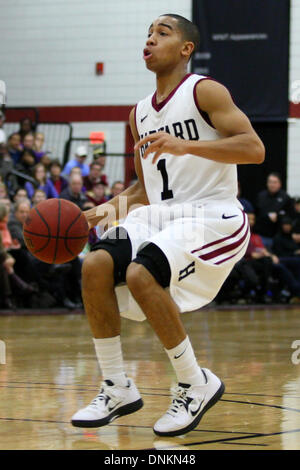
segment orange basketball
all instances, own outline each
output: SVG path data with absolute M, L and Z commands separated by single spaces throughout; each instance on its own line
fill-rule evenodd
M 67 262 L 75 258 L 83 249 L 87 241 L 89 230 L 87 220 L 77 205 L 67 200 L 55 198 L 40 202 L 36 207 L 32 208 L 24 224 L 23 229 L 24 240 L 28 249 L 36 258 L 47 263 L 54 264 L 59 264 Z

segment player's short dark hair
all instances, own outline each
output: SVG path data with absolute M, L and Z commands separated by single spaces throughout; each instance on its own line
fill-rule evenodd
M 169 14 L 159 15 L 162 16 L 168 16 L 176 19 L 178 23 L 178 26 L 181 32 L 184 39 L 185 40 L 193 42 L 195 47 L 193 53 L 190 55 L 192 56 L 194 52 L 198 50 L 200 45 L 200 33 L 198 27 L 193 23 L 191 21 L 180 15 L 168 13 Z

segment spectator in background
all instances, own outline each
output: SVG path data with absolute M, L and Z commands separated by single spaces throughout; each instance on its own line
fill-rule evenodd
M 13 194 L 15 191 L 17 187 L 17 180 L 16 176 L 11 173 L 14 167 L 14 165 L 10 155 L 8 152 L 7 147 L 5 144 L 0 144 L 0 181 L 2 180 L 6 184 L 9 195 Z
M 0 205 L 4 205 L 7 209 L 10 218 L 11 212 L 12 214 L 13 208 L 12 201 L 8 198 L 10 197 L 2 197 L 4 198 L 0 198 Z
M 21 144 L 21 139 L 20 135 L 16 132 L 10 135 L 8 139 L 7 145 L 7 149 L 13 161 L 14 165 L 15 165 L 19 162 L 21 154 L 23 150 L 23 148 Z
M 27 199 L 27 193 L 25 189 L 21 187 L 17 189 L 13 198 L 14 203 L 17 204 L 19 200 Z
M 299 234 L 299 239 L 297 239 L 297 243 L 300 243 L 300 198 L 298 197 L 297 196 L 294 200 L 294 206 L 295 214 L 293 218 L 293 234 Z
M 283 217 L 280 224 L 280 228 L 278 232 L 275 236 L 273 240 L 273 252 L 279 257 L 292 257 L 300 255 L 300 250 L 296 242 L 292 236 L 293 226 L 292 219 L 288 217 Z M 300 275 L 299 278 L 300 281 Z
M 74 203 L 82 210 L 83 210 L 84 203 L 85 203 L 87 199 L 83 192 L 82 193 L 83 181 L 82 176 L 81 176 L 77 174 L 74 174 L 70 176 L 70 177 L 67 188 L 62 191 L 59 196 L 60 198 L 68 200 Z
M 0 182 L 0 198 L 3 198 L 8 197 L 7 190 L 7 189 L 6 185 L 2 182 Z
M 25 294 L 31 294 L 37 290 L 28 284 L 15 273 L 13 266 L 15 263 L 13 256 L 14 251 L 20 249 L 20 244 L 17 240 L 13 240 L 7 226 L 9 215 L 9 213 L 6 206 L 0 204 L 0 236 L 2 241 L 2 245 L 11 259 L 9 265 L 7 268 L 7 273 L 11 284 L 15 289 L 15 295 L 20 294 L 21 296 Z
M 281 220 L 279 232 L 275 236 L 273 242 L 273 252 L 278 256 L 280 263 L 284 265 L 288 269 L 292 272 L 296 279 L 300 280 L 300 248 L 292 234 L 293 228 L 292 219 L 288 217 L 283 217 Z
M 22 142 L 23 148 L 24 149 L 35 151 L 34 150 L 34 134 L 30 132 L 26 134 L 25 135 Z M 36 155 L 34 151 L 35 156 L 35 160 L 37 161 Z
M 50 168 L 51 160 L 48 154 L 49 153 L 45 151 L 43 147 L 44 147 L 45 138 L 44 134 L 40 132 L 36 132 L 34 136 L 34 144 L 33 149 L 35 153 L 37 162 L 43 163 L 47 172 Z
M 89 167 L 85 162 L 87 158 L 88 154 L 87 148 L 84 146 L 79 146 L 76 151 L 75 156 L 75 158 L 69 161 L 65 166 L 63 170 L 63 175 L 69 176 L 72 168 L 76 167 L 80 168 L 82 176 L 83 177 L 87 176 L 89 173 Z
M 3 127 L 5 119 L 5 117 L 4 113 L 0 110 L 0 144 L 5 144 L 6 142 L 6 135 L 4 130 Z
M 47 196 L 44 190 L 40 189 L 36 189 L 31 199 L 33 207 L 40 203 L 41 202 L 47 200 Z
M 19 123 L 20 127 L 18 133 L 20 135 L 21 141 L 22 143 L 26 134 L 31 133 L 33 134 L 35 131 L 35 126 L 31 120 L 31 119 L 26 117 L 26 118 L 21 119 Z
M 38 163 L 33 170 L 33 176 L 36 182 L 36 185 L 34 185 L 30 182 L 25 182 L 25 190 L 26 188 L 28 198 L 31 199 L 33 196 L 35 189 L 41 189 L 46 193 L 47 199 L 54 198 L 58 198 L 58 194 L 52 182 L 46 175 L 46 169 L 42 163 Z
M 284 258 L 278 256 L 276 252 L 272 253 L 266 248 L 261 237 L 255 231 L 255 214 L 247 214 L 251 231 L 250 239 L 245 258 L 247 262 L 245 266 L 245 270 L 241 273 L 241 277 L 251 279 L 249 268 L 253 270 L 258 279 L 252 276 L 253 281 L 252 288 L 253 288 L 266 299 L 267 292 L 270 288 L 270 273 L 280 282 L 281 292 L 273 292 L 273 296 L 278 298 L 279 301 L 287 301 L 288 299 L 289 293 L 285 293 L 286 287 L 292 295 L 299 297 L 300 293 L 300 277 L 295 269 L 296 265 L 291 264 L 292 269 L 290 269 Z
M 100 183 L 100 182 L 106 185 L 106 176 L 101 174 L 102 168 L 100 164 L 95 161 L 91 163 L 90 168 L 89 174 L 83 178 L 83 181 L 84 187 L 86 191 L 91 191 L 96 183 Z
M 28 251 L 24 241 L 23 234 L 23 225 L 26 219 L 29 214 L 31 208 L 31 204 L 28 199 L 24 198 L 19 200 L 14 207 L 14 211 L 13 215 L 8 222 L 8 228 L 11 235 L 11 238 L 19 242 L 20 246 L 19 249 L 14 249 L 14 257 L 16 261 L 15 268 L 16 273 L 23 279 L 26 279 L 27 282 L 35 281 L 39 276 L 35 268 L 33 255 Z
M 12 293 L 9 281 L 8 272 L 13 266 L 14 262 L 13 258 L 8 255 L 2 243 L 1 234 L 0 237 L 0 290 L 1 294 L 0 299 L 0 308 L 13 309 L 14 307 L 12 300 Z
M 59 195 L 68 185 L 68 181 L 61 175 L 62 170 L 62 166 L 59 160 L 52 160 L 52 161 L 49 168 L 50 174 L 50 179 L 56 190 Z
M 29 198 L 20 198 L 16 203 L 14 209 L 14 216 L 11 221 L 8 222 L 8 228 L 11 234 L 11 238 L 18 240 L 21 246 L 21 248 L 25 248 L 25 245 L 23 237 L 23 225 L 31 209 L 31 204 Z
M 101 167 L 101 179 L 108 187 L 108 180 L 107 175 L 103 173 L 104 168 L 106 163 L 106 157 L 107 156 L 103 155 L 103 146 L 99 145 L 101 146 L 96 146 L 93 150 L 93 162 L 94 162 L 98 163 Z
M 44 134 L 40 132 L 36 132 L 34 136 L 33 150 L 35 151 L 37 161 L 39 162 L 46 153 L 43 149 L 45 138 Z
M 89 191 L 86 192 L 86 196 L 89 201 L 93 202 L 95 206 L 97 206 L 104 203 L 108 201 L 108 199 L 105 195 L 105 185 L 101 182 L 97 182 L 99 183 L 94 184 L 93 189 Z
M 280 224 L 280 219 L 284 216 L 288 216 L 293 217 L 295 213 L 292 199 L 282 188 L 281 176 L 277 173 L 270 173 L 267 179 L 267 189 L 260 192 L 257 199 L 256 206 L 257 217 L 256 228 L 257 233 L 262 237 L 263 242 L 267 249 L 272 249 L 273 238 L 278 231 Z
M 16 166 L 16 170 L 24 174 L 32 177 L 33 175 L 33 169 L 36 163 L 35 155 L 33 151 L 34 150 L 24 149 L 21 154 L 19 163 Z M 24 179 L 23 179 L 19 177 L 18 182 L 20 186 L 24 185 Z
M 109 199 L 111 199 L 116 196 L 123 192 L 125 188 L 125 186 L 123 182 L 121 181 L 115 181 L 112 186 L 111 189 L 111 194 L 109 195 Z

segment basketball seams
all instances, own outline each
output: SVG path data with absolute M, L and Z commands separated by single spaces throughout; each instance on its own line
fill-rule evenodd
M 78 215 L 75 218 L 69 225 L 65 233 L 65 237 L 64 241 L 65 247 L 68 252 L 74 256 L 74 254 L 69 248 L 67 242 L 69 238 L 68 235 L 68 233 L 72 227 L 77 221 L 81 216 L 82 215 L 81 210 Z
M 37 213 L 40 218 L 44 223 L 48 231 L 48 238 L 46 244 L 37 250 L 32 253 L 34 254 L 39 253 L 47 247 L 51 240 L 51 231 L 49 226 L 47 222 L 37 208 L 35 208 L 36 213 Z
M 57 231 L 55 239 L 56 239 L 55 247 L 54 251 L 54 255 L 52 263 L 54 264 L 56 260 L 57 253 L 58 247 L 59 236 L 60 228 L 61 208 L 61 203 L 60 199 L 57 200 L 58 204 L 58 212 L 57 227 Z
M 55 238 L 56 240 L 57 236 L 58 235 L 47 235 L 34 232 L 32 232 L 24 228 L 23 232 L 29 234 L 27 235 L 32 235 L 43 238 L 51 238 L 49 239 Z M 69 237 L 61 235 L 59 235 L 58 238 L 61 239 L 66 239 L 66 238 L 71 240 L 75 239 L 74 240 L 86 239 L 86 236 L 73 236 Z

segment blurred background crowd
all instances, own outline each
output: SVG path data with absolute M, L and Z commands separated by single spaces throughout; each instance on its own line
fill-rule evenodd
M 87 165 L 88 148 L 79 144 L 73 157 L 63 166 L 59 159 L 53 158 L 44 149 L 44 134 L 35 131 L 31 120 L 27 118 L 20 121 L 20 127 L 18 131 L 6 136 L 3 127 L 5 117 L 0 110 L 0 293 L 1 291 L 0 308 L 42 308 L 63 307 L 71 309 L 82 307 L 81 291 L 81 265 L 83 257 L 97 239 L 95 229 L 91 230 L 87 245 L 81 254 L 71 262 L 61 265 L 50 265 L 37 260 L 26 248 L 23 237 L 23 224 L 31 208 L 44 200 L 51 198 L 61 198 L 69 200 L 74 203 L 83 211 L 104 203 L 124 190 L 124 181 L 109 181 L 105 171 L 106 158 L 103 154 L 103 146 L 94 145 L 92 162 Z
M 24 243 L 22 226 L 31 208 L 47 198 L 62 198 L 72 201 L 83 211 L 104 203 L 125 189 L 124 181 L 109 181 L 105 171 L 106 158 L 103 154 L 103 147 L 94 145 L 92 162 L 87 164 L 88 149 L 83 145 L 78 146 L 73 157 L 63 166 L 60 160 L 49 155 L 44 149 L 44 134 L 36 132 L 30 119 L 21 119 L 18 131 L 6 136 L 3 127 L 5 116 L 0 111 L 0 290 L 1 294 L 0 308 L 10 309 L 17 308 L 43 308 L 62 307 L 71 309 L 82 308 L 81 289 L 81 265 L 83 257 L 97 239 L 95 231 L 91 230 L 87 245 L 82 253 L 71 262 L 61 265 L 49 265 L 38 260 L 29 253 Z M 258 192 L 255 200 L 250 201 L 244 198 L 240 185 L 238 197 L 247 215 L 251 228 L 251 238 L 246 255 L 236 266 L 222 288 L 214 302 L 218 304 L 291 303 L 300 302 L 300 198 L 292 198 L 283 188 L 280 174 L 274 172 L 268 175 L 265 188 Z

